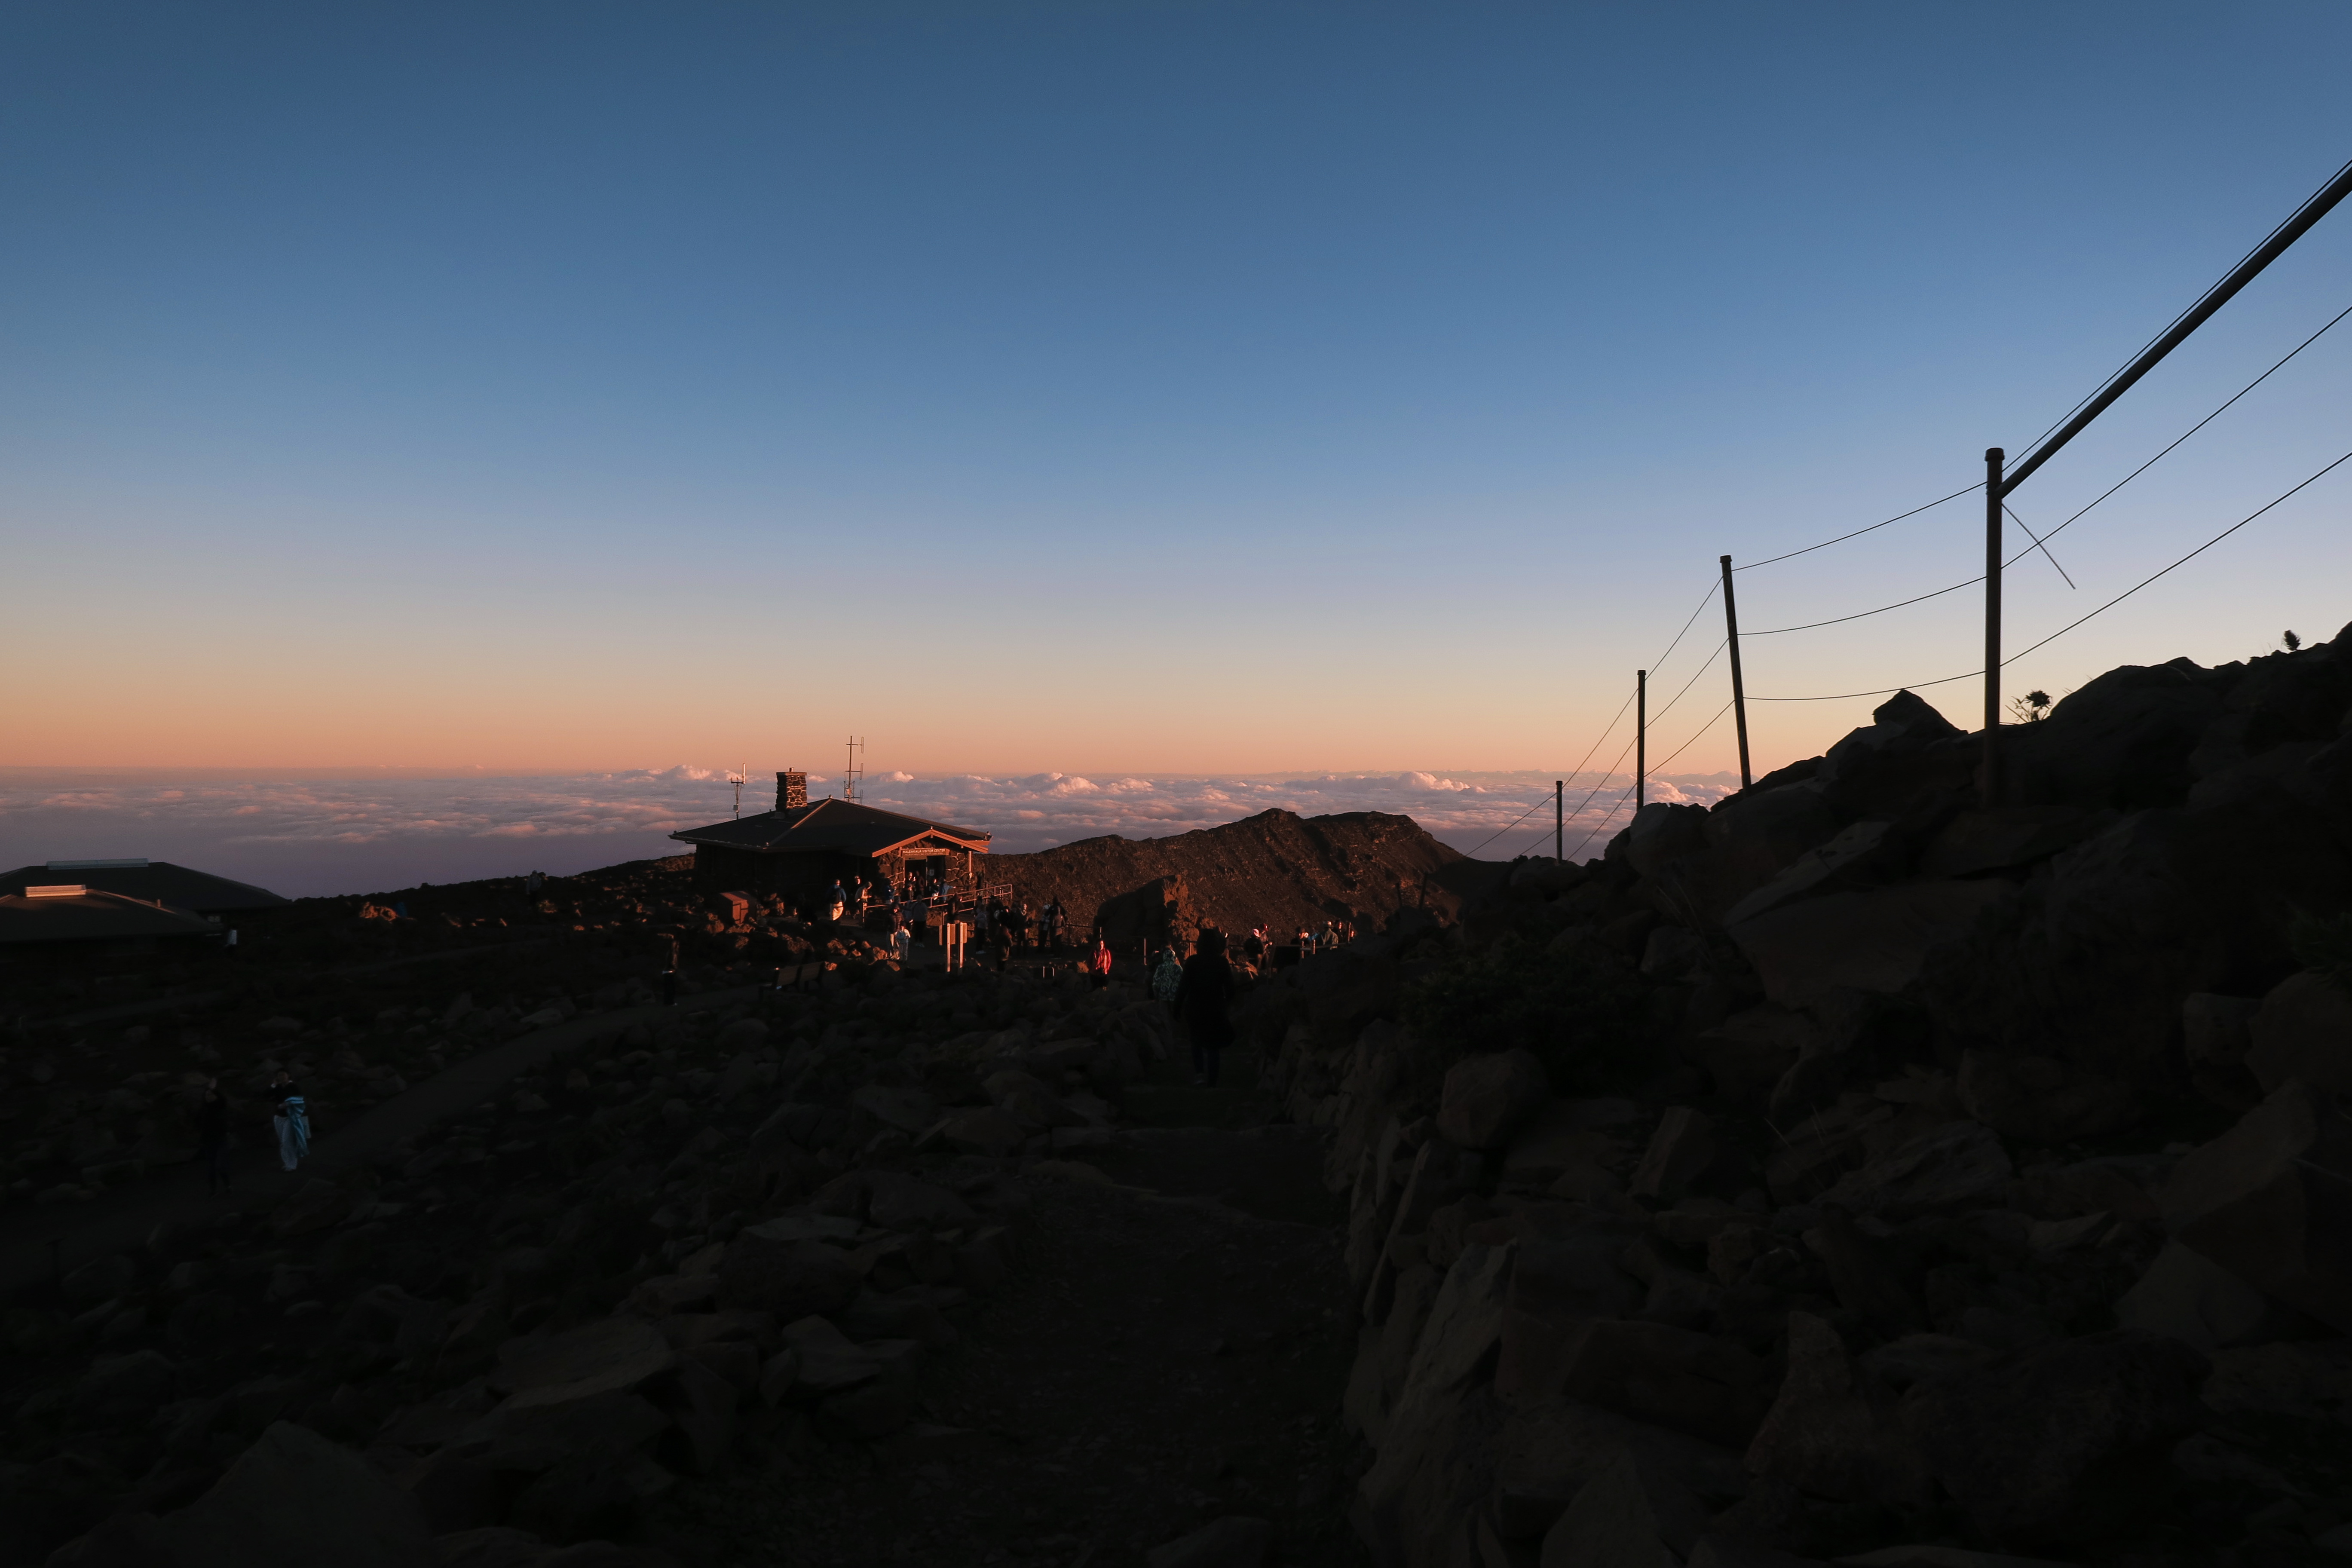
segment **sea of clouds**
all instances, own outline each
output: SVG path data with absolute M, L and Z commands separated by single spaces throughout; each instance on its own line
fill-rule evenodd
M 0 770 L 0 868 L 59 859 L 141 857 L 183 863 L 297 896 L 359 892 L 542 869 L 554 875 L 682 851 L 667 835 L 731 816 L 736 791 L 725 771 L 682 765 L 663 770 L 559 776 L 369 777 L 226 776 L 29 769 Z M 1107 834 L 1149 838 L 1208 827 L 1278 807 L 1306 816 L 1370 810 L 1409 816 L 1442 840 L 1484 859 L 1551 851 L 1552 779 L 1534 773 L 1392 773 L 1167 776 L 1033 774 L 1016 776 L 873 774 L 861 796 L 875 806 L 991 832 L 998 852 L 1027 851 Z M 1566 847 L 1575 859 L 1597 855 L 1624 819 L 1629 777 L 1584 774 L 1570 782 Z M 1721 798 L 1737 782 L 1714 773 L 1650 779 L 1647 799 L 1706 803 Z M 741 788 L 744 815 L 771 808 L 773 774 L 758 774 Z M 811 774 L 813 796 L 839 788 L 837 779 Z

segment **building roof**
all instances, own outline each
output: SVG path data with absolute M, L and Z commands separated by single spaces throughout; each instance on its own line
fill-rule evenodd
M 203 913 L 233 912 L 289 906 L 291 901 L 260 888 L 169 863 L 137 859 L 51 861 L 43 866 L 26 866 L 0 876 L 0 894 L 21 894 L 27 886 L 80 884 L 96 890 L 122 895 L 152 905 L 156 901 Z
M 47 893 L 28 898 L 19 889 L 0 893 L 0 945 L 65 941 L 105 941 L 219 935 L 220 926 L 186 910 L 100 890 Z
M 669 835 L 684 842 L 764 853 L 818 852 L 875 857 L 929 837 L 948 840 L 948 846 L 985 853 L 992 836 L 985 831 L 932 822 L 840 799 L 825 798 L 800 807 L 768 812 Z

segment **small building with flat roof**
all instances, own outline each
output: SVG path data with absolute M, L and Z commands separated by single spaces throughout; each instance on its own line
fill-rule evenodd
M 694 880 L 701 889 L 780 894 L 791 898 L 821 896 L 836 879 L 849 889 L 878 880 L 898 893 L 929 887 L 943 879 L 950 889 L 968 890 L 975 885 L 977 860 L 987 854 L 991 835 L 985 831 L 934 822 L 840 799 L 807 800 L 804 773 L 779 773 L 777 806 L 770 812 L 673 833 L 670 837 L 694 846 Z
M 48 883 L 12 888 L 0 894 L 0 948 L 54 942 L 101 943 L 117 950 L 135 951 L 152 948 L 157 942 L 219 938 L 225 928 L 202 914 L 155 900 L 145 900 L 75 883 Z
M 150 905 L 159 902 L 201 914 L 237 913 L 290 906 L 289 900 L 260 888 L 170 863 L 139 858 L 54 860 L 42 865 L 22 867 L 0 875 L 0 895 L 22 895 L 29 886 L 79 885 L 92 891 L 122 896 Z

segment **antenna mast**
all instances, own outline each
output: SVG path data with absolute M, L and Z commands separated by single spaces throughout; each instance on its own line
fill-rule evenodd
M 847 764 L 844 778 L 844 794 L 846 800 L 855 803 L 862 787 L 864 770 L 858 759 L 866 744 L 865 739 L 852 735 L 847 741 Z

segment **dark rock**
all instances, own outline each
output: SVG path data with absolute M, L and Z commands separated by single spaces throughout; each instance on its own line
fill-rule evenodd
M 768 1311 L 781 1322 L 838 1311 L 856 1294 L 860 1283 L 858 1273 L 840 1250 L 812 1240 L 774 1240 L 762 1234 L 765 1227 L 754 1226 L 742 1232 L 730 1244 L 719 1273 L 720 1302 L 727 1307 Z
M 1804 1243 L 1823 1264 L 1841 1305 L 1882 1332 L 1897 1332 L 1921 1326 L 1926 1319 L 1920 1306 L 1846 1212 L 1833 1205 L 1822 1205 L 1820 1225 L 1803 1233 Z
M 534 1568 L 551 1549 L 543 1540 L 529 1532 L 499 1525 L 441 1534 L 435 1539 L 447 1568 Z
M 115 1254 L 81 1266 L 66 1274 L 61 1283 L 61 1295 L 70 1307 L 86 1308 L 122 1296 L 132 1288 L 137 1277 L 136 1264 L 128 1254 Z
M 1549 1092 L 1545 1069 L 1532 1054 L 1520 1048 L 1499 1053 L 1467 1057 L 1454 1065 L 1445 1075 L 1441 1106 L 1436 1118 L 1437 1131 L 1452 1143 L 1465 1149 L 1501 1148 L 1517 1130 L 1546 1104 Z
M 2352 1126 L 2310 1087 L 2289 1079 L 2224 1135 L 2189 1153 L 2176 1168 L 2161 1196 L 2165 1221 L 2176 1239 L 2257 1289 L 2314 1315 L 2341 1331 L 2352 1331 Z
M 2196 1427 L 2203 1415 L 2198 1390 L 2209 1368 L 2204 1357 L 2179 1342 L 2133 1331 L 2119 1331 L 2063 1342 L 2017 1355 L 1978 1373 L 1915 1385 L 1903 1398 L 1903 1424 L 1945 1489 L 1984 1531 L 1999 1540 L 2034 1541 L 2113 1529 L 2119 1521 L 2103 1515 L 2083 1490 L 2095 1473 L 2129 1466 L 2137 1457 L 2168 1447 Z
M 1706 1173 L 1717 1157 L 1712 1119 L 1689 1106 L 1668 1107 L 1632 1180 L 1631 1188 L 1637 1195 L 1653 1196 L 1690 1184 Z
M 1539 1559 L 1540 1568 L 1658 1568 L 1665 1562 L 1665 1550 L 1639 1468 L 1631 1451 L 1620 1448 L 1579 1492 L 1545 1537 Z
M 1804 899 L 1727 926 L 1728 934 L 1759 974 L 1769 999 L 1790 1007 L 1802 1007 L 1847 987 L 1892 996 L 1918 981 L 1935 954 L 1965 942 L 1990 913 L 2015 897 L 2011 889 L 1998 880 L 1916 881 Z
M 2352 994 L 2326 975 L 2305 972 L 2290 976 L 2264 995 L 2250 1024 L 2243 1062 L 2266 1094 L 2291 1079 L 2299 1079 L 2324 1093 L 2340 1094 L 2352 1089 Z
M 492 1385 L 509 1391 L 564 1391 L 569 1398 L 584 1398 L 605 1393 L 632 1391 L 677 1365 L 677 1356 L 657 1329 L 635 1319 L 616 1318 L 601 1321 L 551 1337 L 511 1340 L 499 1348 L 499 1368 L 491 1377 Z
M 1145 1553 L 1149 1568 L 1257 1568 L 1264 1563 L 1273 1537 L 1273 1526 L 1267 1520 L 1228 1515 L 1213 1521 L 1202 1529 Z
M 1969 1115 L 2008 1137 L 2040 1145 L 2056 1145 L 2105 1135 L 2133 1124 L 2141 1113 L 2137 1098 L 2127 1084 L 2074 1069 L 2053 1058 L 2037 1056 L 2002 1056 L 1972 1049 L 1963 1053 L 1956 1084 L 1959 1100 Z
M 1895 1219 L 1953 1210 L 1987 1202 L 2004 1189 L 2014 1171 L 1995 1132 L 1974 1121 L 1951 1121 L 1912 1139 L 1836 1182 L 1821 1196 L 1823 1203 L 1838 1205 L 1855 1214 L 1878 1214 Z
M 1923 1507 L 1933 1500 L 1934 1489 L 1927 1464 L 1903 1427 L 1896 1394 L 1849 1355 L 1843 1341 L 1828 1322 L 1808 1312 L 1791 1312 L 1789 1321 L 1788 1368 L 1777 1398 L 1746 1453 L 1749 1471 L 1822 1497 L 1903 1507 Z
M 328 1542 L 340 1568 L 438 1568 L 442 1559 L 423 1516 L 412 1500 L 362 1458 L 300 1426 L 280 1422 L 271 1426 L 256 1444 L 235 1461 L 215 1487 L 194 1504 L 167 1521 L 177 1568 L 309 1568 Z
M 1599 1321 L 1586 1325 L 1570 1351 L 1561 1386 L 1568 1394 L 1630 1416 L 1736 1447 L 1746 1447 L 1774 1399 L 1769 1364 L 1729 1342 L 1659 1323 Z
M 1919 873 L 1929 878 L 1964 878 L 2029 866 L 2055 855 L 2083 838 L 2103 818 L 2074 806 L 2053 805 L 1963 811 L 1941 830 L 1921 857 Z
M 2004 733 L 2004 763 L 2013 798 L 2022 804 L 2057 804 L 2128 811 L 2178 805 L 2185 798 L 2192 780 L 2189 761 L 2207 726 L 2221 714 L 2228 683 L 2185 658 L 2157 667 L 2124 667 L 2105 672 L 2061 700 L 2046 720 Z

